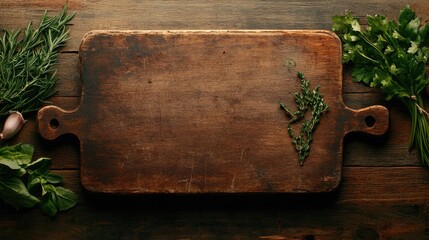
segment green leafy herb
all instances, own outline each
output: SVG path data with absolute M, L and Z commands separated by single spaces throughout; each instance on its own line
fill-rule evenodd
M 42 158 L 32 161 L 32 157 L 34 149 L 31 145 L 25 144 L 18 144 L 13 146 L 6 146 L 0 147 L 0 196 L 5 202 L 10 204 L 17 208 L 29 208 L 39 204 L 44 213 L 52 217 L 56 215 L 58 211 L 64 211 L 69 209 L 77 204 L 77 196 L 72 191 L 56 185 L 63 183 L 63 179 L 60 175 L 49 172 L 51 161 L 49 158 Z
M 290 120 L 288 124 L 288 132 L 292 140 L 293 145 L 298 153 L 299 164 L 303 165 L 307 156 L 309 155 L 313 138 L 313 133 L 320 120 L 322 113 L 327 111 L 329 107 L 324 101 L 322 96 L 319 91 L 319 87 L 317 87 L 313 90 L 310 89 L 310 81 L 306 79 L 302 72 L 297 72 L 298 77 L 301 81 L 301 93 L 294 93 L 294 99 L 298 109 L 294 112 L 288 109 L 284 103 L 280 103 L 280 107 L 285 111 L 286 115 Z M 310 109 L 311 111 L 311 119 L 302 121 L 301 129 L 298 135 L 295 135 L 292 129 L 292 124 L 296 123 L 305 118 L 306 112 Z M 290 71 L 291 67 L 296 65 L 290 65 L 288 60 L 287 66 Z
M 344 15 L 333 16 L 333 29 L 341 38 L 343 46 L 343 63 L 353 63 L 352 77 L 355 82 L 360 82 L 375 88 L 379 88 L 385 96 L 386 100 L 397 99 L 403 103 L 410 112 L 412 125 L 409 147 L 416 146 L 423 163 L 429 166 L 429 129 L 428 114 L 425 110 L 423 104 L 422 93 L 429 81 L 426 75 L 426 66 L 428 62 L 429 52 L 427 47 L 429 43 L 429 24 L 421 25 L 421 21 L 410 7 L 406 6 L 400 13 L 398 21 L 389 20 L 384 16 L 367 16 L 368 26 L 364 31 L 361 26 L 358 18 L 354 16 L 349 12 Z
M 20 30 L 4 30 L 2 35 L 0 35 L 0 116 L 6 115 L 11 111 L 18 111 L 24 113 L 38 110 L 45 100 L 53 94 L 56 81 L 55 72 L 53 68 L 57 61 L 59 49 L 64 46 L 68 37 L 68 31 L 65 26 L 73 19 L 75 13 L 67 15 L 67 4 L 58 16 L 49 17 L 45 11 L 37 28 L 33 29 L 33 24 L 30 22 L 22 34 Z

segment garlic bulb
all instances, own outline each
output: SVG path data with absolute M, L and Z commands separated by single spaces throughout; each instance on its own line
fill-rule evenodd
M 0 138 L 1 140 L 8 139 L 12 138 L 14 136 L 19 132 L 26 121 L 23 117 L 22 114 L 16 111 L 12 111 L 14 112 L 10 112 L 10 114 L 6 120 L 3 129 L 2 133 L 0 133 Z

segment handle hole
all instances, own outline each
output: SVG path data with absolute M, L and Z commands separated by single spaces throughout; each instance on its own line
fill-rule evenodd
M 370 128 L 374 126 L 376 121 L 376 119 L 372 116 L 370 115 L 365 117 L 365 122 L 366 126 Z
M 57 129 L 59 126 L 60 125 L 58 119 L 54 118 L 52 119 L 51 119 L 49 124 L 50 128 L 55 129 Z

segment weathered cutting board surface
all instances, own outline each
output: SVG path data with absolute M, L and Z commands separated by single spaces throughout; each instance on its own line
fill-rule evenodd
M 360 131 L 377 135 L 385 133 L 388 126 L 388 112 L 383 106 L 374 106 L 359 110 L 352 110 L 345 106 L 342 100 L 342 69 L 340 40 L 329 31 L 96 31 L 88 33 L 83 40 L 80 51 L 83 89 L 80 107 L 72 112 L 49 105 L 38 112 L 39 131 L 45 139 L 54 139 L 62 134 L 73 133 L 81 140 L 81 182 L 89 191 L 114 193 L 199 193 L 326 192 L 335 189 L 340 183 L 344 135 L 352 131 Z M 300 92 L 300 81 L 282 64 L 285 58 L 293 59 L 297 64 L 296 70 L 302 71 L 311 82 L 312 87 L 318 86 L 330 108 L 322 117 L 320 124 L 315 132 L 311 152 L 304 165 L 300 166 L 287 129 L 288 119 L 279 107 L 280 101 L 294 109 L 293 92 Z M 296 131 L 301 125 L 295 125 Z

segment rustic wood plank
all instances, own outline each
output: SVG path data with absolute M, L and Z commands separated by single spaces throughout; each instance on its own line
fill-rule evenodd
M 109 239 L 250 239 L 350 239 L 424 239 L 428 237 L 426 229 L 427 223 L 425 210 L 427 203 L 413 205 L 401 204 L 394 205 L 386 204 L 374 205 L 344 206 L 329 209 L 293 210 L 288 211 L 276 209 L 243 210 L 237 209 L 220 210 L 218 209 L 206 211 L 199 209 L 188 211 L 155 210 L 143 208 L 121 209 L 113 211 L 105 211 L 88 207 L 91 211 L 82 211 L 77 214 L 64 214 L 57 217 L 54 221 L 48 218 L 39 216 L 39 212 L 31 214 L 20 215 L 16 213 L 8 213 L 10 222 L 2 222 L 2 231 L 0 235 L 3 239 L 92 239 L 96 238 Z M 316 216 L 324 216 L 322 221 Z
M 57 70 L 57 75 L 58 79 L 55 96 L 67 97 L 71 97 L 80 96 L 82 88 L 80 77 L 81 78 L 80 74 L 79 55 L 77 52 L 72 52 L 70 53 L 64 53 L 60 54 L 58 61 Z M 354 93 L 354 94 L 361 93 L 370 93 L 379 94 L 379 90 L 368 87 L 362 84 L 354 83 L 351 78 L 351 66 L 345 65 L 343 69 L 343 94 Z M 309 70 L 301 67 L 300 69 L 302 72 L 306 72 Z M 365 104 L 365 101 L 362 102 Z
M 414 150 L 410 152 L 408 150 L 408 145 L 410 130 L 410 121 L 405 109 L 396 103 L 386 104 L 383 99 L 379 94 L 369 93 L 367 94 L 344 94 L 343 98 L 346 105 L 354 109 L 357 109 L 372 105 L 381 104 L 385 105 L 390 111 L 390 128 L 385 135 L 376 137 L 360 134 L 352 134 L 345 139 L 344 146 L 344 166 L 422 166 Z M 79 145 L 78 139 L 70 135 L 53 141 L 43 140 L 39 136 L 36 131 L 36 123 L 33 115 L 24 127 L 22 131 L 11 143 L 26 142 L 36 144 L 36 156 L 48 156 L 54 159 L 53 167 L 58 169 L 71 168 L 79 168 L 80 164 Z M 73 110 L 79 105 L 80 97 L 55 97 L 50 99 L 53 104 L 67 110 Z
M 125 193 L 164 192 L 319 192 L 330 191 L 338 185 L 342 155 L 342 136 L 351 131 L 361 131 L 378 135 L 384 133 L 388 124 L 387 110 L 383 107 L 372 107 L 354 112 L 345 107 L 341 100 L 341 48 L 339 39 L 329 31 L 108 31 L 98 31 L 87 34 L 81 47 L 82 80 L 84 84 L 81 106 L 76 111 L 70 112 L 51 107 L 44 108 L 38 112 L 39 129 L 42 136 L 50 140 L 65 133 L 75 134 L 81 141 L 81 164 L 82 180 L 85 186 L 92 191 Z M 304 73 L 312 80 L 313 87 L 323 85 L 324 100 L 330 106 L 326 119 L 318 125 L 318 132 L 325 132 L 324 136 L 316 136 L 306 165 L 298 166 L 295 148 L 285 142 L 288 137 L 284 114 L 279 108 L 278 102 L 282 101 L 289 107 L 295 103 L 292 97 L 284 99 L 283 95 L 297 91 L 300 85 L 295 76 L 287 77 L 289 70 L 283 64 L 285 58 L 293 59 L 297 65 L 297 72 L 301 67 L 309 70 Z M 377 121 L 369 127 L 364 120 L 369 115 Z M 53 120 L 57 122 L 55 127 L 51 124 Z
M 35 114 L 28 114 L 24 116 L 27 121 L 20 132 L 13 138 L 8 141 L 7 144 L 27 143 L 34 145 L 35 149 L 34 158 L 43 157 L 48 157 L 52 159 L 52 169 L 77 169 L 80 167 L 79 142 L 75 136 L 71 135 L 67 135 L 59 138 L 55 141 L 51 141 L 45 140 L 37 133 L 36 118 Z M 52 104 L 57 104 L 67 109 L 73 109 L 77 107 L 80 101 L 80 97 L 52 97 L 50 100 Z M 2 126 L 4 120 L 2 120 L 1 125 Z
M 80 72 L 80 65 L 78 53 L 61 53 L 58 59 L 58 63 L 56 67 L 57 73 L 57 77 L 56 92 L 53 96 L 70 97 L 81 97 L 82 88 Z
M 121 1 L 120 6 L 113 1 L 106 1 L 102 3 L 90 1 L 69 1 L 70 10 L 79 11 L 70 28 L 72 36 L 64 51 L 77 52 L 82 38 L 86 32 L 96 29 L 330 29 L 330 19 L 332 15 L 340 13 L 344 10 L 351 9 L 358 15 L 365 16 L 366 14 L 385 13 L 388 17 L 397 18 L 398 10 L 404 5 L 403 1 L 391 1 L 385 5 L 378 3 L 360 4 L 360 1 L 330 1 L 320 1 L 316 4 L 303 1 L 290 2 L 266 1 L 262 2 L 240 1 L 235 3 L 221 2 L 211 2 L 203 3 L 196 1 L 179 2 L 171 1 L 135 3 L 131 1 Z M 52 14 L 56 13 L 61 9 L 63 1 L 8 1 L 0 2 L 0 28 L 16 28 L 25 26 L 29 21 L 37 21 L 45 9 L 51 10 Z M 64 94 L 77 96 L 80 88 L 79 80 L 78 58 L 75 54 L 74 60 L 67 56 L 62 56 L 65 65 L 59 64 L 59 77 L 66 80 L 59 82 L 59 90 L 57 95 L 64 96 Z M 425 14 L 428 10 L 424 0 L 411 2 L 411 5 L 424 22 L 429 18 Z M 344 82 L 344 92 L 370 91 L 372 90 L 361 85 L 352 84 L 347 77 Z M 68 85 L 69 80 L 77 81 L 75 85 Z M 256 25 L 263 22 L 263 26 Z M 162 21 L 154 21 L 158 18 Z M 193 27 L 187 27 L 190 23 Z M 293 26 L 297 24 L 303 26 Z
M 363 134 L 353 133 L 346 137 L 344 149 L 344 165 L 349 166 L 421 166 L 422 164 L 418 157 L 415 149 L 409 150 L 409 143 L 411 123 L 408 111 L 402 104 L 395 101 L 390 102 L 386 102 L 380 94 L 372 93 L 365 94 L 359 93 L 354 94 L 347 94 L 343 95 L 345 104 L 352 108 L 360 108 L 375 104 L 380 104 L 386 106 L 389 110 L 390 116 L 388 132 L 384 135 L 375 137 Z
M 421 166 L 421 163 L 417 155 L 415 150 L 408 152 L 408 145 L 410 130 L 410 120 L 405 109 L 399 105 L 394 103 L 386 104 L 383 99 L 379 94 L 371 93 L 366 94 L 343 94 L 345 104 L 353 109 L 357 109 L 372 105 L 381 104 L 385 105 L 390 111 L 390 128 L 386 134 L 382 136 L 372 137 L 361 134 L 352 134 L 345 139 L 344 146 L 344 166 Z M 37 134 L 36 129 L 35 116 L 32 116 L 24 127 L 22 131 L 10 144 L 21 142 L 31 143 L 36 145 L 35 157 L 46 156 L 53 158 L 53 168 L 58 169 L 76 169 L 80 167 L 79 143 L 78 139 L 70 135 L 61 138 L 53 141 L 44 140 Z M 80 97 L 55 97 L 50 99 L 53 104 L 67 110 L 73 110 L 79 105 Z
M 395 104 L 385 104 L 376 91 L 351 82 L 346 68 L 343 86 L 344 100 L 347 105 L 356 108 L 380 103 L 387 106 L 391 112 L 391 128 L 388 134 L 380 138 L 370 138 L 356 134 L 345 139 L 343 183 L 337 196 L 332 199 L 324 199 L 322 204 L 312 207 L 307 200 L 298 208 L 277 197 L 267 199 L 244 196 L 240 198 L 220 197 L 193 198 L 176 196 L 171 198 L 163 196 L 132 198 L 93 195 L 81 190 L 78 171 L 60 171 L 65 177 L 65 185 L 77 191 L 81 199 L 80 204 L 70 211 L 60 214 L 53 220 L 45 216 L 38 210 L 17 211 L 0 203 L 0 239 L 219 239 L 428 239 L 429 202 L 427 196 L 427 168 L 402 167 L 388 168 L 383 166 L 420 166 L 415 152 L 407 153 L 409 123 L 406 112 Z M 71 10 L 78 10 L 78 15 L 70 27 L 72 36 L 70 43 L 64 50 L 68 54 L 61 54 L 59 72 L 60 79 L 57 96 L 80 96 L 78 57 L 77 51 L 82 37 L 87 31 L 98 29 L 236 29 L 244 28 L 287 29 L 330 29 L 330 17 L 349 8 L 362 17 L 367 14 L 386 14 L 391 17 L 397 17 L 398 9 L 409 3 L 424 20 L 428 21 L 429 6 L 426 0 L 406 1 L 401 0 L 333 1 L 195 1 L 112 1 L 69 0 Z M 32 119 L 15 140 L 36 144 L 36 154 L 52 156 L 55 169 L 79 169 L 79 148 L 77 140 L 69 135 L 59 141 L 42 141 L 35 132 L 35 123 Z M 1 0 L 0 5 L 0 28 L 13 28 L 25 26 L 29 20 L 37 21 L 45 8 L 57 13 L 65 1 L 23 0 Z M 79 97 L 65 98 L 56 96 L 53 101 L 56 105 L 72 110 L 79 102 Z M 355 166 L 374 166 L 368 168 Z
M 79 194 L 80 202 L 75 208 L 60 214 L 53 220 L 45 216 L 37 209 L 17 211 L 0 203 L 0 239 L 7 239 L 47 239 L 91 239 L 95 238 L 114 239 L 122 238 L 133 239 L 148 238 L 152 239 L 179 238 L 195 239 L 208 238 L 237 239 L 336 239 L 340 238 L 345 239 L 424 239 L 428 237 L 427 227 L 429 223 L 429 176 L 424 168 L 390 168 L 386 167 L 372 168 L 347 167 L 344 171 L 344 180 L 339 193 L 335 195 L 291 198 L 283 195 L 203 195 L 196 196 L 186 195 L 169 195 L 121 196 L 90 194 L 84 191 L 78 183 L 79 179 L 79 171 L 57 171 L 65 178 L 65 187 L 71 188 Z
M 57 86 L 57 91 L 54 96 L 70 97 L 73 96 L 80 96 L 82 87 L 81 84 L 80 75 L 79 54 L 76 52 L 69 53 L 62 53 L 59 58 L 57 68 L 56 66 L 58 79 Z M 351 66 L 346 64 L 343 68 L 343 94 L 354 93 L 372 93 L 377 94 L 381 91 L 366 86 L 362 84 L 354 83 L 351 78 Z M 307 69 L 303 68 L 299 68 L 304 72 L 307 72 Z
M 59 80 L 57 90 L 58 88 L 57 96 L 76 96 L 80 95 L 80 81 L 78 61 L 79 63 L 78 53 L 71 53 L 69 54 L 61 54 L 60 63 L 58 66 L 58 72 Z M 406 165 L 410 164 L 409 159 L 412 159 L 411 164 L 420 164 L 414 153 L 409 154 L 405 151 L 407 147 L 408 130 L 406 127 L 410 125 L 406 121 L 395 121 L 391 123 L 394 124 L 397 122 L 398 130 L 391 130 L 390 132 L 400 133 L 399 135 L 404 137 L 399 137 L 397 141 L 402 143 L 397 152 L 396 148 L 392 151 L 387 150 L 388 154 L 390 152 L 389 156 L 396 156 L 393 158 L 401 160 L 404 163 L 399 163 L 395 160 L 387 160 L 389 165 L 406 164 Z M 366 165 L 358 159 L 364 159 L 368 160 L 370 158 L 354 157 L 356 155 L 360 155 L 363 151 L 365 154 L 367 147 L 374 149 L 366 156 L 373 156 L 373 152 L 378 152 L 378 144 L 374 145 L 372 141 L 368 142 L 368 138 L 359 136 L 350 141 L 351 147 L 346 146 L 345 151 L 346 159 L 354 159 L 352 164 L 361 165 Z M 345 77 L 343 87 L 345 93 L 351 92 L 355 93 L 362 92 L 378 92 L 358 84 L 352 83 L 350 77 L 349 70 L 346 66 L 344 75 Z M 357 103 L 362 103 L 357 107 L 362 107 L 376 103 L 376 104 L 380 103 L 384 104 L 380 97 L 380 101 L 372 102 L 368 102 L 365 97 L 361 100 L 357 97 Z M 352 155 L 348 157 L 348 149 L 352 149 Z M 401 119 L 407 117 L 400 111 Z M 347 105 L 349 105 L 347 101 L 347 94 L 345 94 L 344 98 Z M 389 146 L 392 144 L 384 144 L 382 140 L 382 145 Z M 384 164 L 377 161 L 376 165 Z M 405 154 L 398 154 L 398 152 L 405 152 Z M 374 142 L 379 142 L 379 139 L 375 139 Z M 395 127 L 391 127 L 391 129 L 396 129 Z M 357 145 L 354 143 L 359 142 Z M 351 107 L 355 107 L 352 104 Z
M 197 1 L 148 1 L 138 2 L 130 0 L 114 1 L 69 0 L 70 10 L 78 11 L 76 18 L 72 21 L 70 42 L 66 48 L 67 51 L 77 51 L 81 40 L 85 33 L 92 30 L 121 29 L 159 30 L 180 29 L 323 29 L 327 30 L 331 29 L 331 17 L 336 14 L 342 13 L 346 10 L 352 10 L 357 16 L 365 16 L 369 14 L 382 14 L 392 18 L 397 18 L 400 9 L 404 7 L 406 3 L 402 0 L 393 0 L 386 3 L 375 0 L 368 1 L 364 4 L 357 0 L 348 1 L 332 0 L 308 1 L 247 1 L 243 0 L 231 2 L 227 1 L 209 1 L 205 2 Z M 29 20 L 38 21 L 45 8 L 54 13 L 59 12 L 65 1 L 45 1 L 5 0 L 0 3 L 0 28 L 16 28 L 26 26 Z M 418 0 L 408 3 L 414 8 L 418 15 L 423 17 L 423 22 L 428 20 L 429 7 L 424 0 Z
M 251 139 L 274 138 L 266 135 L 266 129 L 251 126 L 267 126 L 277 128 L 263 119 L 256 119 L 254 114 L 245 114 L 251 112 L 268 117 L 263 107 L 265 96 L 254 99 L 253 89 L 260 88 L 274 77 L 267 74 L 277 69 L 270 69 L 261 75 L 251 70 L 242 55 L 250 48 L 260 52 L 276 52 L 279 33 L 231 32 L 198 32 L 193 34 L 188 32 L 140 32 L 98 32 L 87 36 L 81 54 L 85 84 L 83 103 L 78 112 L 68 114 L 85 128 L 76 127 L 61 114 L 54 116 L 60 123 L 62 131 L 76 133 L 82 142 L 82 178 L 87 188 L 97 191 L 118 192 L 171 192 L 276 191 L 264 190 L 267 186 L 290 190 L 277 175 L 276 171 L 264 168 L 268 158 L 272 163 L 278 159 L 269 146 L 262 146 L 266 150 L 262 157 Z M 53 132 L 45 122 L 50 120 L 53 111 L 44 108 L 39 114 L 44 137 L 51 138 L 48 133 Z M 281 182 L 271 182 L 271 178 L 262 180 L 252 174 L 256 171 L 263 174 L 267 171 Z M 254 59 L 252 69 L 267 66 L 267 59 Z M 325 45 L 331 46 L 339 41 L 329 42 L 320 34 L 314 36 Z M 288 44 L 296 41 L 294 35 L 283 38 Z M 286 50 L 282 55 L 302 55 Z M 230 171 L 236 166 L 249 171 Z M 331 73 L 333 77 L 338 77 L 338 64 L 335 72 Z M 278 140 L 268 140 L 270 145 L 277 144 Z M 307 39 L 310 35 L 300 34 L 299 38 Z M 105 135 L 106 129 L 112 129 L 112 134 Z M 331 50 L 338 54 L 338 44 Z M 243 155 L 251 149 L 257 153 Z M 241 97 L 243 93 L 252 97 L 248 99 Z M 278 94 L 269 90 L 269 96 Z M 117 141 L 118 136 L 123 137 L 123 141 Z M 120 95 L 112 89 L 121 90 Z M 108 181 L 103 175 L 109 173 Z M 291 155 L 283 150 L 282 155 Z M 255 35 L 262 39 L 255 41 Z M 258 186 L 260 181 L 266 186 Z M 98 150 L 91 151 L 96 145 Z M 233 152 L 239 155 L 233 158 Z M 208 55 L 216 55 L 215 59 Z M 94 120 L 97 124 L 91 125 Z
M 57 67 L 56 66 L 58 80 L 56 88 L 56 92 L 54 96 L 67 97 L 72 97 L 81 96 L 82 86 L 80 72 L 79 56 L 78 52 L 69 52 L 60 54 Z M 343 65 L 343 95 L 352 94 L 366 93 L 381 94 L 378 89 L 371 88 L 362 84 L 356 83 L 352 81 L 351 74 L 351 65 Z M 361 108 L 366 106 L 371 103 L 371 100 L 367 101 L 363 98 L 360 102 L 363 103 L 359 106 L 353 108 Z M 384 103 L 382 96 L 380 95 L 377 104 Z M 300 68 L 301 71 L 306 72 L 309 71 L 304 68 Z M 348 100 L 344 97 L 346 102 Z
M 303 207 L 309 207 L 311 203 L 317 205 L 333 204 L 364 203 L 376 202 L 406 203 L 404 202 L 417 203 L 429 200 L 429 174 L 426 168 L 420 167 L 344 167 L 341 187 L 335 192 L 324 194 L 320 194 L 318 198 L 314 198 L 317 194 L 306 197 L 306 195 L 295 195 L 296 199 L 305 199 L 305 203 L 295 202 L 293 196 L 290 201 L 295 205 Z M 148 194 L 140 196 L 117 196 L 106 194 L 90 194 L 81 187 L 80 180 L 80 174 L 78 170 L 55 170 L 53 171 L 64 176 L 64 186 L 71 189 L 77 193 L 85 204 L 86 197 L 97 199 L 105 198 L 112 201 L 119 199 L 134 201 L 146 199 L 150 201 L 152 199 L 163 199 L 167 200 L 176 198 L 180 200 L 180 196 L 185 196 L 184 198 L 189 199 L 195 196 L 198 200 L 198 196 L 190 194 L 172 194 L 171 196 L 159 194 Z M 248 201 L 257 203 L 265 198 L 272 201 L 288 201 L 287 198 L 293 195 L 287 194 L 248 194 L 238 195 L 237 199 L 246 198 L 249 196 Z M 201 199 L 208 199 L 211 197 L 216 197 L 228 202 L 230 197 L 234 200 L 233 193 L 224 199 L 225 194 L 203 194 Z M 271 207 L 287 207 L 282 204 Z M 145 205 L 145 200 L 139 204 Z M 209 208 L 211 206 L 201 206 Z M 151 204 L 157 204 L 156 201 Z
M 429 196 L 429 176 L 428 169 L 423 167 L 377 167 L 373 168 L 369 167 L 344 167 L 343 180 L 338 201 L 341 202 L 357 201 L 368 202 L 387 201 L 396 202 L 419 201 L 423 199 L 427 200 Z

